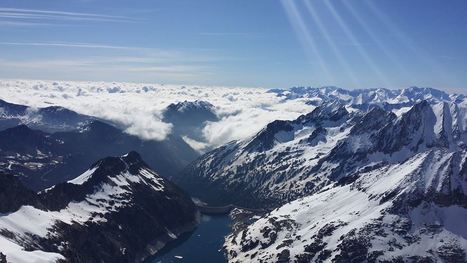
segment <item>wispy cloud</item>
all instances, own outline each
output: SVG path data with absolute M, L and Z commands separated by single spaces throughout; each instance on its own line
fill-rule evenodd
M 97 60 L 83 59 L 57 59 L 43 60 L 45 59 L 37 60 L 14 60 L 0 59 L 0 67 L 22 68 L 37 69 L 47 68 L 51 68 L 56 67 L 56 68 L 75 67 L 87 67 L 91 65 L 95 65 L 98 61 Z
M 144 67 L 146 66 L 129 67 L 127 71 L 132 72 L 150 74 L 162 74 L 166 76 L 175 76 L 188 78 L 193 77 L 200 75 L 206 76 L 209 72 L 210 68 L 206 66 L 190 65 L 162 65 L 160 66 L 150 66 Z
M 20 60 L 4 59 L 0 58 L 0 68 L 7 69 L 2 72 L 7 76 L 10 75 L 29 78 L 33 78 L 36 76 L 41 76 L 45 78 L 59 78 L 59 76 L 70 76 L 75 79 L 111 80 L 116 79 L 125 80 L 126 78 L 164 81 L 197 80 L 212 77 L 213 68 L 208 66 L 197 63 L 188 63 L 178 60 L 173 60 L 159 61 L 155 59 L 151 62 L 143 57 L 84 57 L 82 58 L 42 59 L 26 59 Z M 46 73 L 42 69 L 47 69 Z
M 10 46 L 20 50 L 34 51 L 31 55 L 18 58 L 10 58 L 6 52 L 0 56 L 0 68 L 5 69 L 0 75 L 4 77 L 13 76 L 23 78 L 61 78 L 61 76 L 71 76 L 66 79 L 112 80 L 116 78 L 120 80 L 131 79 L 154 81 L 169 81 L 177 83 L 188 81 L 195 81 L 211 79 L 216 71 L 218 63 L 222 63 L 227 60 L 237 60 L 241 58 L 227 56 L 223 53 L 211 50 L 193 49 L 175 49 L 117 45 L 106 43 L 56 42 L 26 42 L 4 41 L 0 43 L 1 50 L 7 50 Z M 43 54 L 53 51 L 55 55 L 51 57 L 44 57 Z M 77 49 L 84 49 L 78 52 L 67 52 Z M 56 49 L 64 49 L 59 51 Z
M 0 19 L 4 20 L 0 22 L 5 25 L 43 25 L 48 23 L 46 22 L 57 21 L 84 21 L 107 22 L 137 22 L 138 20 L 130 17 L 111 15 L 91 13 L 72 12 L 51 10 L 24 9 L 14 8 L 0 8 Z
M 256 34 L 244 32 L 202 32 L 198 34 L 202 36 L 213 36 L 230 37 L 228 36 L 237 37 L 244 37 L 259 36 Z
M 126 46 L 108 45 L 100 44 L 86 43 L 82 43 L 60 42 L 0 42 L 0 45 L 23 46 L 30 46 L 53 47 L 61 47 L 80 48 L 103 49 L 110 49 L 131 50 L 140 50 L 144 48 Z
M 63 24 L 46 23 L 42 22 L 34 22 L 18 21 L 0 20 L 0 25 L 3 26 L 63 26 Z M 1 16 L 0 18 L 1 20 Z
M 68 67 L 76 68 L 81 67 L 88 69 L 92 67 L 99 67 L 109 69 L 120 69 L 135 72 L 147 72 L 172 73 L 193 72 L 202 68 L 207 68 L 206 66 L 202 67 L 202 66 L 195 65 L 181 64 L 176 61 L 171 62 L 165 61 L 160 64 L 157 60 L 149 61 L 144 61 L 142 57 L 88 57 L 84 58 L 54 59 L 36 59 L 14 60 L 4 59 L 0 58 L 0 67 L 35 68 L 39 69 L 46 68 L 53 69 L 53 67 L 61 68 Z
M 134 63 L 151 63 L 172 62 L 177 61 L 186 63 L 201 62 L 226 61 L 233 61 L 246 60 L 242 57 L 221 55 L 215 50 L 195 49 L 163 49 L 147 47 L 114 45 L 110 44 L 96 43 L 66 42 L 0 42 L 0 46 L 8 46 L 48 48 L 48 47 L 61 48 L 97 49 L 115 50 L 116 52 L 112 57 L 119 62 Z

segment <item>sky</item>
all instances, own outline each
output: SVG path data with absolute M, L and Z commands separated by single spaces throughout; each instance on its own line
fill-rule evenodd
M 285 88 L 295 86 L 338 86 L 344 88 L 404 88 L 410 86 L 434 87 L 452 92 L 467 93 L 467 0 L 270 0 L 81 0 L 1 0 L 0 5 L 0 78 L 9 79 L 84 80 L 184 84 Z

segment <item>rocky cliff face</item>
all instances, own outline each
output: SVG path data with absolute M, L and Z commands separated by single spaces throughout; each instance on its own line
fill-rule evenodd
M 121 157 L 108 157 L 97 162 L 87 171 L 71 181 L 46 189 L 33 197 L 40 205 L 30 204 L 22 204 L 18 210 L 0 216 L 0 251 L 6 255 L 7 259 L 16 259 L 29 258 L 33 261 L 46 262 L 61 260 L 76 262 L 123 262 L 140 261 L 159 250 L 168 242 L 175 239 L 181 234 L 196 227 L 198 218 L 196 209 L 190 198 L 175 186 L 158 175 L 147 166 L 135 151 Z
M 269 173 L 249 181 L 240 181 L 247 184 L 261 180 L 274 190 L 269 195 L 257 190 L 259 200 L 268 200 L 272 196 L 283 204 L 255 222 L 237 229 L 226 239 L 225 248 L 230 262 L 467 262 L 467 230 L 461 222 L 467 215 L 467 176 L 466 119 L 459 105 L 445 102 L 433 104 L 423 101 L 416 104 L 407 112 L 398 116 L 379 107 L 363 112 L 344 113 L 331 120 L 330 115 L 323 115 L 321 108 L 288 124 L 295 129 L 280 129 L 274 133 L 289 132 L 288 136 L 278 136 L 270 149 L 260 148 L 265 157 L 254 168 Z M 220 167 L 239 167 L 251 159 L 250 154 L 233 152 L 229 157 L 235 161 L 218 160 L 214 157 L 208 165 L 216 164 Z M 270 158 L 281 149 L 281 157 L 276 163 L 286 163 L 284 180 L 276 181 L 278 172 Z M 213 181 L 229 178 L 227 173 L 220 172 L 209 178 Z M 301 149 L 291 163 L 289 156 Z M 209 170 L 202 170 L 198 175 L 209 174 Z M 314 127 L 305 134 L 303 127 Z M 312 154 L 313 158 L 306 160 L 307 152 Z M 283 192 L 277 187 L 286 184 Z M 329 112 L 339 112 L 335 107 Z
M 211 202 L 226 203 L 236 203 L 244 206 L 271 207 L 318 192 L 328 185 L 338 183 L 343 184 L 351 182 L 358 178 L 360 172 L 373 170 L 383 166 L 395 164 L 405 161 L 419 153 L 435 149 L 455 152 L 466 148 L 467 121 L 464 115 L 457 105 L 445 102 L 434 105 L 422 100 L 405 113 L 398 116 L 379 107 L 374 107 L 368 111 L 350 111 L 347 106 L 336 104 L 319 107 L 312 112 L 293 121 L 276 121 L 268 125 L 254 137 L 243 141 L 233 142 L 204 155 L 185 170 L 175 181 L 193 194 Z M 225 192 L 223 199 L 215 198 L 219 192 Z
M 31 205 L 40 206 L 35 193 L 23 186 L 19 179 L 11 175 L 4 174 L 0 174 L 0 213 L 9 213 L 18 210 L 21 206 L 26 205 Z
M 417 154 L 399 164 L 388 164 L 369 171 L 362 170 L 356 173 L 357 180 L 351 183 L 342 185 L 330 185 L 318 193 L 286 204 L 274 210 L 250 225 L 238 230 L 226 239 L 225 247 L 230 262 L 467 262 L 467 230 L 463 222 L 467 216 L 467 154 L 465 150 L 451 151 L 444 149 L 431 149 Z

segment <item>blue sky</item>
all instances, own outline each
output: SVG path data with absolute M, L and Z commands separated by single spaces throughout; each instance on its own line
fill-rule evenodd
M 61 80 L 92 80 L 238 86 L 287 87 L 299 85 L 310 86 L 334 85 L 345 88 L 370 87 L 400 88 L 415 85 L 432 87 L 466 93 L 467 85 L 467 0 L 307 0 L 143 0 L 139 1 L 119 0 L 1 0 L 0 5 L 0 78 L 56 79 Z

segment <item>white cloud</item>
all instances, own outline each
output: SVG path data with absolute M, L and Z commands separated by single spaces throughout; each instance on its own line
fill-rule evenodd
M 40 107 L 54 105 L 60 105 L 82 113 L 114 121 L 119 123 L 126 128 L 126 132 L 148 139 L 161 140 L 171 132 L 171 124 L 162 122 L 161 113 L 170 103 L 184 101 L 205 100 L 214 105 L 221 119 L 217 122 L 208 123 L 203 131 L 206 138 L 206 142 L 196 142 L 199 149 L 207 145 L 218 146 L 233 140 L 246 138 L 257 132 L 268 123 L 277 119 L 293 119 L 312 110 L 312 106 L 306 105 L 302 100 L 289 100 L 283 101 L 278 97 L 262 88 L 246 88 L 238 87 L 234 88 L 205 86 L 190 86 L 151 84 L 142 84 L 110 82 L 35 81 L 21 80 L 0 80 L 1 99 L 12 102 Z
M 203 132 L 208 142 L 212 145 L 217 146 L 233 140 L 244 139 L 254 134 L 271 122 L 278 119 L 287 120 L 294 119 L 303 114 L 311 111 L 313 107 L 305 104 L 302 100 L 292 100 L 282 101 L 278 98 L 261 90 L 261 92 L 255 92 L 248 94 L 239 94 L 233 97 L 235 100 L 226 107 L 225 106 L 219 111 L 224 117 L 218 122 L 210 122 L 205 128 Z M 233 98 L 231 93 L 227 98 Z
M 31 9 L 9 8 L 0 8 L 0 19 L 12 19 L 23 20 L 38 21 L 43 20 L 47 21 L 54 20 L 82 21 L 89 21 L 112 22 L 133 22 L 137 21 L 136 19 L 124 16 L 119 16 L 100 14 L 90 13 L 68 12 L 64 11 L 48 10 Z
M 106 45 L 102 44 L 88 43 L 84 43 L 62 42 L 0 42 L 0 45 L 21 46 L 31 46 L 54 47 L 61 47 L 80 48 L 103 49 L 112 49 L 133 50 L 139 50 L 143 48 L 126 46 Z

